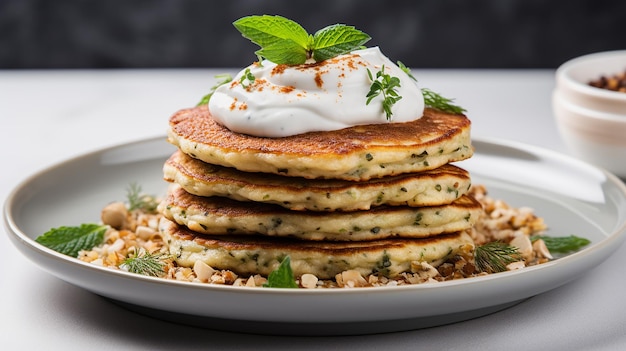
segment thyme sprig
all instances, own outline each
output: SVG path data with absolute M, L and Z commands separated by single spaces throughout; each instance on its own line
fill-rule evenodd
M 392 106 L 403 97 L 398 94 L 397 90 L 400 86 L 400 78 L 385 73 L 385 67 L 383 64 L 381 68 L 376 74 L 376 78 L 374 78 L 371 71 L 367 68 L 367 73 L 369 78 L 372 83 L 369 91 L 366 97 L 366 106 L 376 97 L 382 94 L 383 101 L 382 102 L 382 108 L 388 121 L 392 119 L 393 112 L 391 110 Z
M 131 183 L 127 189 L 127 195 L 128 207 L 129 211 L 138 210 L 142 210 L 148 213 L 155 213 L 158 206 L 158 202 L 154 196 L 143 194 L 141 186 L 136 183 Z
M 521 255 L 516 247 L 510 245 L 502 242 L 490 242 L 475 248 L 475 261 L 476 267 L 480 272 L 493 273 L 502 272 L 507 270 L 506 266 L 511 263 L 516 262 L 521 260 Z
M 120 268 L 126 269 L 128 272 L 156 277 L 161 276 L 165 273 L 164 269 L 168 255 L 160 252 L 154 253 L 150 253 L 144 250 L 139 250 L 130 253 L 128 257 L 120 264 Z

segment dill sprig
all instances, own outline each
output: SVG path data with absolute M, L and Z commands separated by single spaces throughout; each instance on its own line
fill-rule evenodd
M 120 267 L 125 269 L 132 273 L 158 277 L 164 275 L 165 260 L 168 256 L 161 252 L 155 253 L 150 253 L 142 250 L 132 252 L 121 264 Z
M 459 114 L 466 112 L 464 108 L 453 104 L 454 99 L 449 99 L 444 97 L 439 94 L 432 91 L 432 90 L 425 88 L 421 89 L 425 104 L 427 106 L 447 112 Z M 417 83 L 417 80 L 412 74 L 409 68 L 400 61 L 397 62 L 398 67 L 408 75 L 412 79 Z
M 127 189 L 127 195 L 128 207 L 129 211 L 138 210 L 142 210 L 148 213 L 155 213 L 158 206 L 158 202 L 154 196 L 143 194 L 141 186 L 136 183 L 131 183 Z
M 453 104 L 454 99 L 445 98 L 439 94 L 432 91 L 432 90 L 425 88 L 421 88 L 424 99 L 425 105 L 446 112 L 457 114 L 461 114 L 467 111 L 463 108 Z
M 215 91 L 222 85 L 226 84 L 232 81 L 233 77 L 229 74 L 222 74 L 214 76 L 214 78 L 218 79 L 218 80 L 215 85 L 211 88 L 210 92 L 201 99 L 201 101 L 195 106 L 207 105 L 210 100 L 210 99 Z
M 367 105 L 376 97 L 382 94 L 383 99 L 382 104 L 383 112 L 385 113 L 387 120 L 391 120 L 392 116 L 392 112 L 391 109 L 394 104 L 403 98 L 397 94 L 399 93 L 395 90 L 400 87 L 400 80 L 398 77 L 392 76 L 384 72 L 385 67 L 384 64 L 376 74 L 376 78 L 374 78 L 370 70 L 367 68 L 367 73 L 369 78 L 372 82 L 370 90 L 366 96 L 367 99 L 366 104 Z
M 521 260 L 521 256 L 517 248 L 508 244 L 501 242 L 490 242 L 475 248 L 475 263 L 478 270 L 482 272 L 491 273 L 503 272 L 507 270 L 506 266 L 511 263 Z
M 551 253 L 567 253 L 580 250 L 583 247 L 589 244 L 591 240 L 573 235 L 561 237 L 553 237 L 541 235 L 535 235 L 530 237 L 531 242 L 535 243 L 534 242 L 539 239 L 543 240 L 546 246 Z

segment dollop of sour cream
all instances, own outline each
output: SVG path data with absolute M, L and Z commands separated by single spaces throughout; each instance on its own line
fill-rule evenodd
M 266 60 L 261 63 L 255 63 L 238 73 L 231 82 L 216 89 L 209 102 L 209 109 L 214 119 L 232 131 L 262 137 L 284 137 L 308 132 L 337 130 L 358 125 L 398 122 L 406 122 L 418 119 L 423 115 L 424 102 L 421 90 L 413 79 L 383 54 L 377 46 L 355 51 L 318 63 L 307 63 L 295 66 L 279 65 Z M 400 86 L 396 90 L 401 99 L 392 106 L 391 120 L 387 119 L 382 107 L 382 94 L 374 98 L 368 105 L 366 96 L 370 90 L 372 82 L 367 73 L 368 68 L 374 78 L 384 65 L 385 73 L 400 78 Z M 253 80 L 245 78 L 249 73 L 255 76 Z

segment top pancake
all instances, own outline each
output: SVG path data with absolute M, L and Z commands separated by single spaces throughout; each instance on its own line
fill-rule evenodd
M 179 111 L 170 118 L 168 133 L 168 141 L 190 156 L 212 164 L 235 168 L 242 171 L 272 173 L 287 176 L 296 176 L 313 179 L 318 178 L 333 178 L 360 181 L 392 175 L 433 169 L 448 163 L 469 158 L 473 153 L 470 138 L 470 120 L 463 115 L 447 113 L 432 109 L 426 109 L 423 116 L 416 121 L 356 126 L 335 131 L 306 133 L 280 138 L 257 137 L 234 132 L 219 124 L 211 116 L 205 105 Z

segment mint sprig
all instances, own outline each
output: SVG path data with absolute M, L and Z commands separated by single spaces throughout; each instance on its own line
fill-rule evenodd
M 313 35 L 309 34 L 300 24 L 281 16 L 261 15 L 263 16 L 249 16 L 241 18 L 233 23 L 236 29 L 240 31 L 244 37 L 261 47 L 255 54 L 277 64 L 295 65 L 302 64 L 311 58 L 317 62 L 326 60 L 359 48 L 372 38 L 368 35 L 350 26 L 342 24 L 331 25 L 321 29 Z
M 82 224 L 79 226 L 64 226 L 52 229 L 36 238 L 35 241 L 53 250 L 66 255 L 74 257 L 78 257 L 80 250 L 88 250 L 101 244 L 104 240 L 104 234 L 109 227 L 105 225 L 93 224 Z

